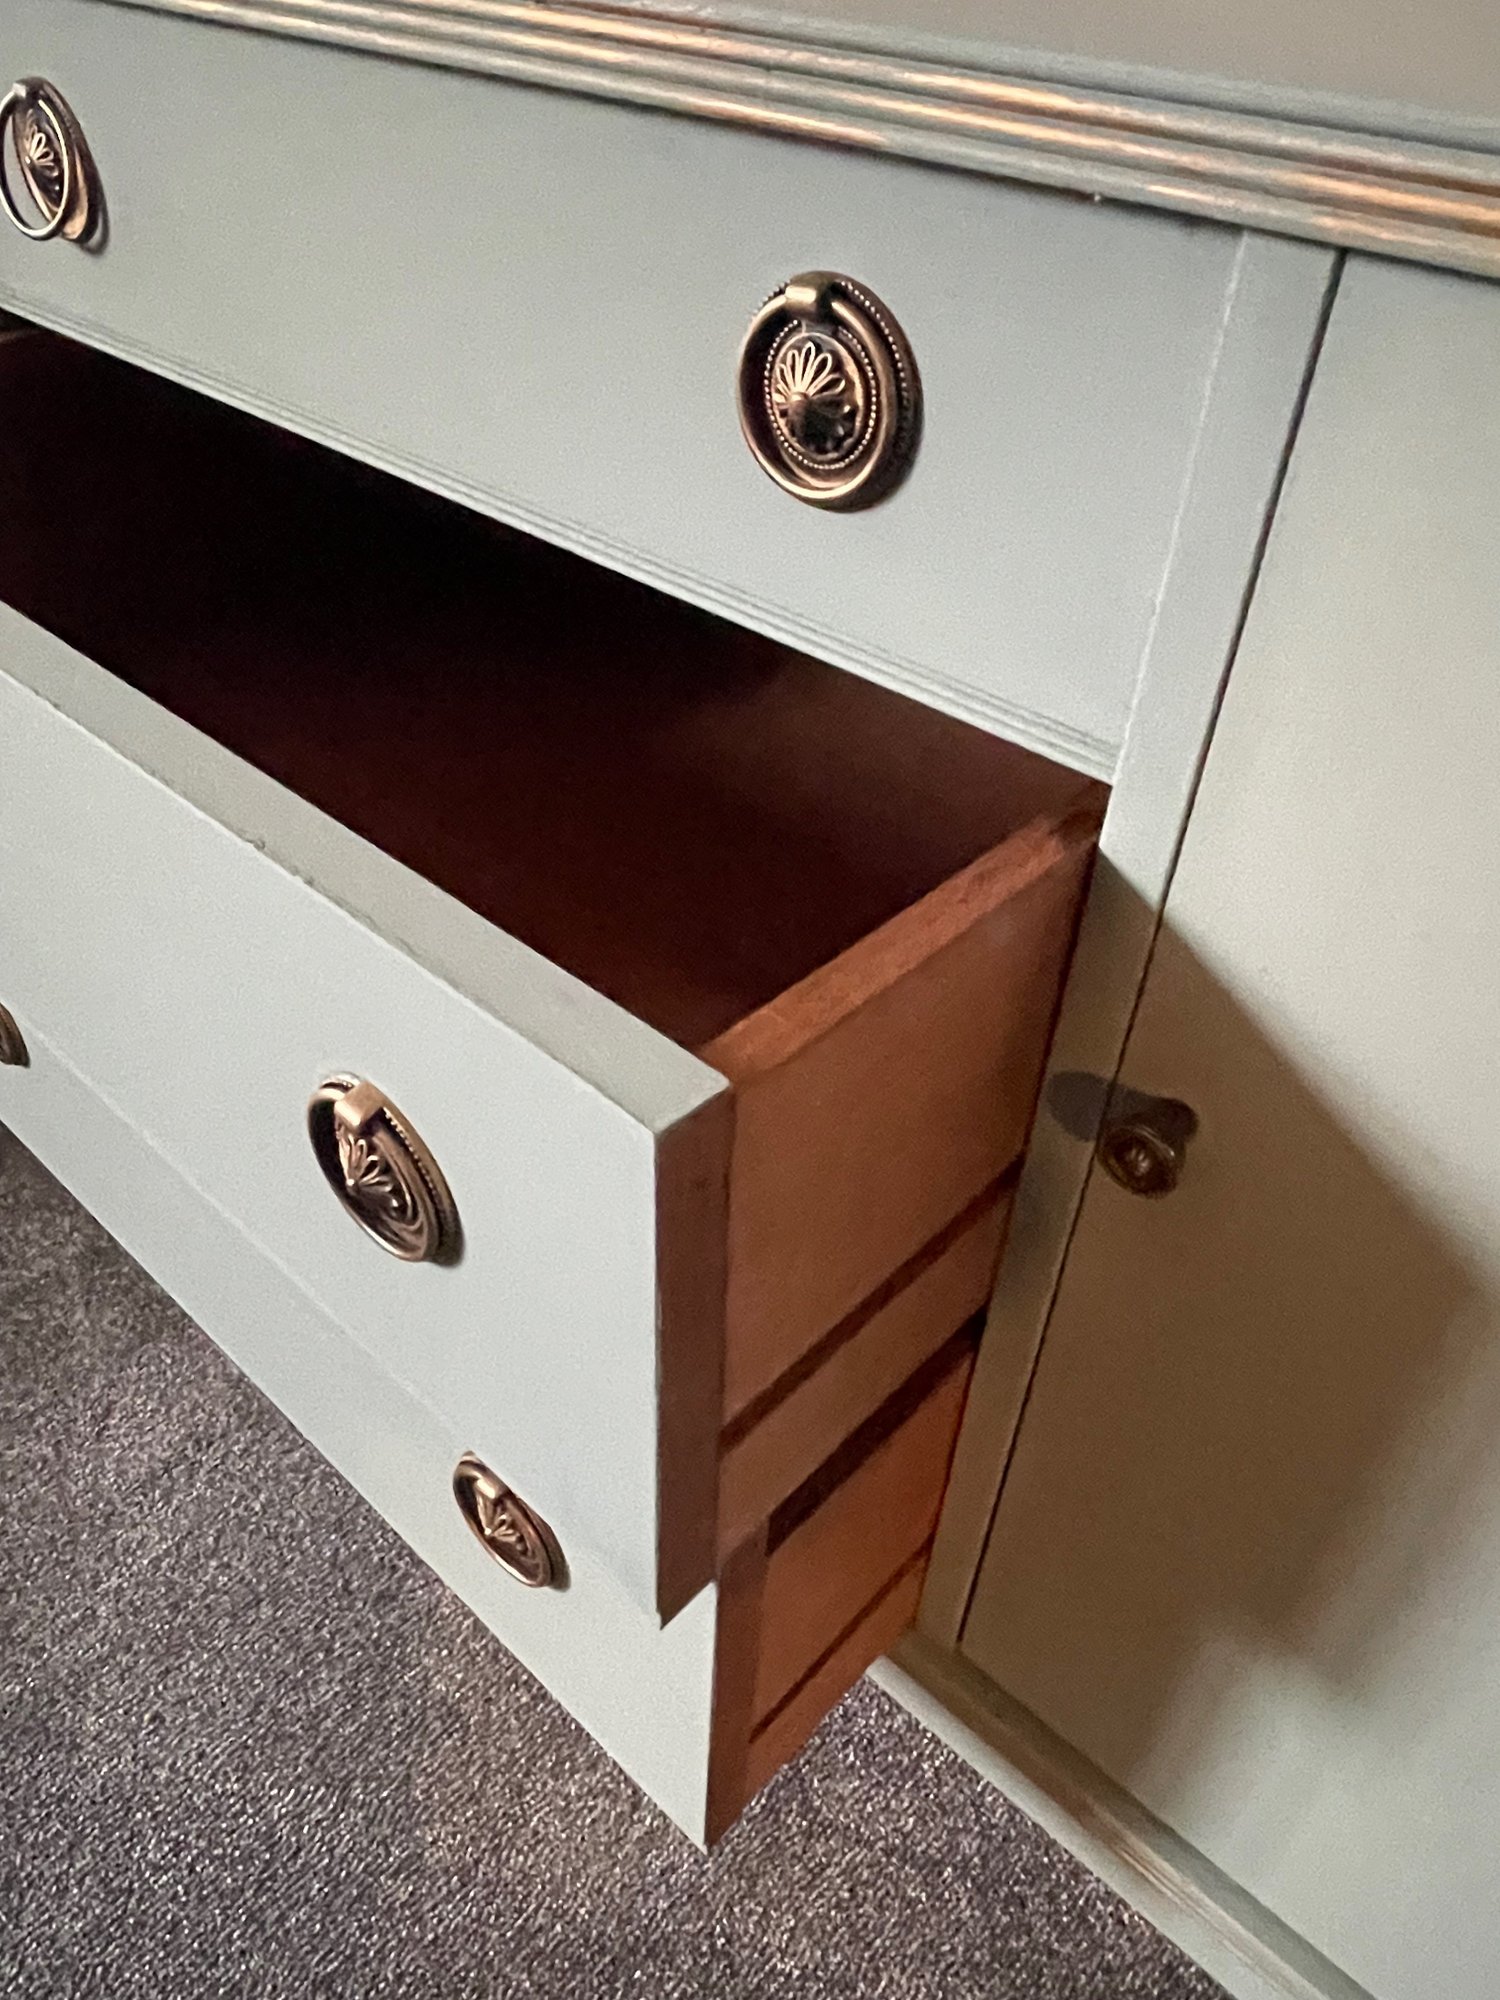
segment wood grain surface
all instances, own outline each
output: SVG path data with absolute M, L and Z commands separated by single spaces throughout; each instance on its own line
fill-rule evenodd
M 1064 819 L 1043 818 L 944 883 L 920 903 L 700 1052 L 735 1085 L 726 1321 L 725 1414 L 731 1421 L 873 1290 L 999 1178 L 1023 1148 L 1103 799 L 1080 780 L 1072 790 L 1078 808 Z

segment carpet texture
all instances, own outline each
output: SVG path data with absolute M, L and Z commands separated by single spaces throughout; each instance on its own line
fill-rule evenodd
M 42 1169 L 0 1131 L 0 1746 L 5 1822 L 0 1867 L 0 1991 L 10 2000 L 240 2000 L 625 2000 L 1105 2000 L 1213 2000 L 1219 1989 L 872 1685 L 857 1689 L 710 1859 L 694 1850 Z

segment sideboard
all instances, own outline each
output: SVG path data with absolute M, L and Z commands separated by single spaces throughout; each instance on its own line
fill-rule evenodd
M 1477 10 L 1443 40 L 1312 9 L 1280 21 L 832 0 L 820 12 L 477 0 L 4 0 L 0 261 L 0 1114 L 694 1839 L 715 1839 L 873 1661 L 880 1676 L 1242 1995 L 1481 2000 L 1497 1948 L 1487 1837 L 1500 1797 L 1493 1563 L 1500 1334 L 1500 1069 L 1493 1054 L 1500 598 L 1487 510 L 1500 485 L 1500 38 Z

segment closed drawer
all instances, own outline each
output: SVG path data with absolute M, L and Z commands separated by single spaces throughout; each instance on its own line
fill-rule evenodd
M 942 1345 L 985 1299 L 1099 812 L 1099 788 L 1010 745 L 697 613 L 88 350 L 37 334 L 0 343 L 0 504 L 10 525 L 0 555 L 0 997 L 395 1379 L 448 1421 L 641 1604 L 672 1616 Z M 461 1255 L 398 1264 L 341 1213 L 303 1128 L 308 1096 L 333 1077 L 367 1079 L 412 1123 L 457 1204 Z
M 108 210 L 101 245 L 33 244 L 0 227 L 0 300 L 553 538 L 1102 775 L 1113 770 L 1160 586 L 1241 245 L 1234 231 L 590 101 L 89 0 L 8 0 L 3 53 L 15 73 L 51 79 L 88 135 Z M 741 441 L 733 397 L 737 348 L 760 303 L 796 272 L 828 265 L 881 297 L 909 337 L 926 393 L 923 436 L 910 479 L 870 512 L 834 517 L 796 503 L 764 478 Z
M 192 1314 L 445 1581 L 693 1839 L 713 1839 L 782 1762 L 795 1753 L 825 1711 L 911 1619 L 968 1373 L 965 1343 L 957 1341 L 875 1419 L 821 1480 L 810 1482 L 736 1556 L 722 1585 L 709 1585 L 664 1629 L 586 1549 L 564 1545 L 566 1588 L 521 1589 L 472 1535 L 452 1496 L 453 1469 L 473 1441 L 469 1428 L 402 1389 L 233 1222 L 211 1206 L 32 1029 L 27 1069 L 0 1068 L 0 1115 Z M 269 1602 L 276 1602 L 275 1553 L 260 1546 L 266 1512 L 227 1491 L 223 1504 L 239 1519 L 240 1557 Z M 469 1698 L 487 1704 L 491 1691 L 478 1683 Z M 870 1509 L 885 1510 L 873 1536 Z M 0 1128 L 0 1173 L 7 1141 Z

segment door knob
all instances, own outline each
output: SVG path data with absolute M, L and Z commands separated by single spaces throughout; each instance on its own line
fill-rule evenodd
M 1106 1123 L 1097 1144 L 1098 1160 L 1114 1181 L 1129 1192 L 1151 1198 L 1166 1196 L 1177 1187 L 1184 1169 L 1187 1146 L 1198 1127 L 1196 1113 L 1184 1102 L 1170 1098 L 1126 1095 Z

